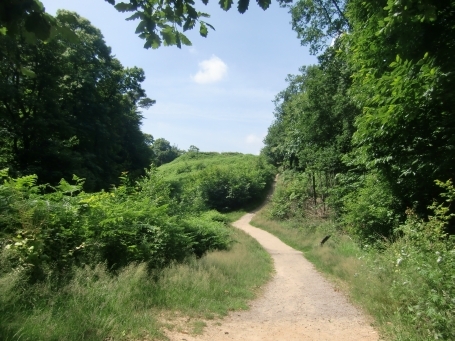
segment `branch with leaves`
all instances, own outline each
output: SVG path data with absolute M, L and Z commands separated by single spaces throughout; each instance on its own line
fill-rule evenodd
M 201 36 L 207 37 L 209 28 L 213 30 L 216 29 L 205 20 L 211 16 L 197 9 L 193 0 L 132 0 L 125 2 L 117 2 L 113 0 L 104 0 L 112 5 L 120 12 L 129 12 L 133 14 L 125 20 L 140 20 L 135 32 L 145 41 L 144 47 L 156 49 L 161 46 L 176 46 L 180 48 L 184 45 L 190 46 L 191 42 L 184 33 L 197 27 Z M 0 35 L 14 35 L 19 33 L 28 37 L 30 41 L 34 39 L 49 40 L 57 33 L 71 35 L 64 27 L 60 27 L 54 18 L 46 12 L 40 0 L 3 0 L 0 4 Z M 238 0 L 237 8 L 240 13 L 244 13 L 249 8 L 249 0 Z M 219 5 L 223 10 L 227 11 L 233 6 L 233 0 L 220 0 Z M 258 5 L 265 10 L 270 6 L 271 0 L 257 0 Z M 208 5 L 208 0 L 201 0 L 204 5 Z

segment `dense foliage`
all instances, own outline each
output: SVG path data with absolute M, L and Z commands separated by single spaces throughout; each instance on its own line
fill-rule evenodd
M 24 267 L 30 269 L 30 279 L 39 280 L 52 273 L 58 278 L 70 275 L 73 267 L 78 266 L 106 263 L 109 269 L 116 270 L 134 262 L 146 262 L 149 268 L 161 268 L 172 261 L 180 261 L 192 254 L 200 256 L 212 249 L 226 249 L 230 242 L 229 233 L 226 227 L 227 221 L 219 212 L 210 209 L 217 208 L 225 210 L 244 207 L 261 201 L 274 176 L 273 169 L 263 163 L 257 156 L 237 154 L 198 153 L 194 155 L 188 153 L 161 169 L 148 170 L 146 176 L 133 183 L 125 176 L 121 176 L 121 185 L 114 187 L 108 192 L 87 193 L 83 191 L 83 179 L 73 177 L 73 185 L 62 179 L 57 186 L 37 185 L 37 175 L 14 178 L 9 177 L 6 170 L 1 172 L 0 197 L 0 245 L 5 253 L 3 271 Z M 186 173 L 187 177 L 174 178 L 175 172 L 189 163 L 198 168 L 194 172 Z
M 75 41 L 58 34 L 49 43 L 28 44 L 24 36 L 0 36 L 0 167 L 8 167 L 13 175 L 37 174 L 41 183 L 57 183 L 63 178 L 69 179 L 74 173 L 84 178 L 86 190 L 98 190 L 116 183 L 121 171 L 140 173 L 150 165 L 151 152 L 147 138 L 140 130 L 142 116 L 137 109 L 151 105 L 155 102 L 147 98 L 141 84 L 145 79 L 143 70 L 139 68 L 125 68 L 112 56 L 110 48 L 106 46 L 100 31 L 75 13 L 60 11 L 56 18 L 59 24 L 75 31 L 79 39 Z
M 238 153 L 206 153 L 195 151 L 190 151 L 172 162 L 159 168 L 159 172 L 164 174 L 166 180 L 171 184 L 173 195 L 179 198 L 180 210 L 184 209 L 189 206 L 192 211 L 196 207 L 228 211 L 251 206 L 260 203 L 269 187 L 274 176 L 274 169 L 261 158 L 251 155 L 245 155 Z
M 2 173 L 3 183 L 0 187 L 0 198 L 2 213 L 0 224 L 1 245 L 6 254 L 9 266 L 2 267 L 4 272 L 19 267 L 29 268 L 31 279 L 38 280 L 51 272 L 59 278 L 70 274 L 73 267 L 101 263 L 106 263 L 109 269 L 115 270 L 133 262 L 146 262 L 150 268 L 160 268 L 172 261 L 180 261 L 194 253 L 200 256 L 212 248 L 224 249 L 229 246 L 229 238 L 224 221 L 215 214 L 202 214 L 196 221 L 193 217 L 172 215 L 174 202 L 169 195 L 169 186 L 153 170 L 148 172 L 146 177 L 131 186 L 126 184 L 127 178 L 122 179 L 125 183 L 108 192 L 86 193 L 82 191 L 82 180 L 76 178 L 76 184 L 72 185 L 63 180 L 54 188 L 54 192 L 43 194 L 45 187 L 36 185 L 36 175 L 13 179 L 7 177 L 6 172 Z
M 332 207 L 345 225 L 361 239 L 374 239 L 380 236 L 390 237 L 400 222 L 404 221 L 406 208 L 412 208 L 417 215 L 424 218 L 429 214 L 428 208 L 441 192 L 441 188 L 435 185 L 435 180 L 446 181 L 454 176 L 454 109 L 451 93 L 455 80 L 454 66 L 451 56 L 455 53 L 453 39 L 454 1 L 441 2 L 427 1 L 421 4 L 384 1 L 365 2 L 359 1 L 345 1 L 334 7 L 335 2 L 300 1 L 290 7 L 294 26 L 304 44 L 311 44 L 313 51 L 320 51 L 330 35 L 335 39 L 319 58 L 319 65 L 301 68 L 301 74 L 288 77 L 289 87 L 278 95 L 276 101 L 275 122 L 269 129 L 263 153 L 275 164 L 307 173 L 315 179 L 312 184 L 315 203 L 318 196 L 322 204 L 330 191 Z M 327 179 L 327 185 L 316 193 L 318 178 Z M 447 228 L 451 230 L 453 223 L 449 222 Z

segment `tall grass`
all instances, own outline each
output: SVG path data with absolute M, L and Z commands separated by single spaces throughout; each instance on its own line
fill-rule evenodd
M 225 315 L 230 310 L 247 309 L 247 301 L 255 296 L 259 287 L 267 281 L 272 270 L 271 258 L 252 238 L 240 231 L 234 229 L 233 236 L 236 241 L 230 250 L 211 252 L 200 259 L 190 258 L 185 263 L 172 265 L 158 272 L 150 274 L 145 264 L 130 265 L 114 276 L 102 265 L 89 268 L 76 269 L 74 278 L 64 287 L 56 290 L 50 281 L 32 285 L 27 284 L 20 272 L 11 272 L 0 276 L 0 340 L 115 340 L 158 339 L 163 338 L 162 327 L 170 322 L 163 320 L 163 316 L 170 316 L 176 311 L 197 318 L 208 318 Z M 204 325 L 199 323 L 196 327 L 200 328 Z

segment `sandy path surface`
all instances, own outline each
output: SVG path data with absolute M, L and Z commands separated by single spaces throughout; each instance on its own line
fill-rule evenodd
M 234 226 L 245 231 L 257 240 L 273 257 L 276 273 L 272 280 L 267 284 L 261 297 L 251 302 L 250 310 L 232 313 L 221 321 L 221 325 L 214 324 L 208 324 L 203 335 L 197 336 L 174 332 L 169 336 L 171 340 L 182 340 L 191 341 L 196 340 L 217 341 L 232 340 L 271 341 L 316 340 L 320 341 L 329 340 L 349 341 L 364 340 L 379 340 L 378 334 L 370 325 L 366 317 L 356 308 L 315 270 L 312 264 L 303 257 L 302 253 L 288 246 L 269 233 L 254 227 L 249 224 L 254 214 L 250 212 L 234 223 Z

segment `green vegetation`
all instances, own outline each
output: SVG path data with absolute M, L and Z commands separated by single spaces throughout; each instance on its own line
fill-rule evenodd
M 118 184 L 118 176 L 127 170 L 132 178 L 144 174 L 143 170 L 153 163 L 158 166 L 171 161 L 180 155 L 181 151 L 164 139 L 154 140 L 152 136 L 139 131 L 142 118 L 139 108 L 147 108 L 156 102 L 147 97 L 140 84 L 145 80 L 144 71 L 138 67 L 126 68 L 113 56 L 100 31 L 91 25 L 89 21 L 74 13 L 60 10 L 55 19 L 61 26 L 75 31 L 79 41 L 58 33 L 49 43 L 39 41 L 32 45 L 21 34 L 4 36 L 0 35 L 0 169 L 8 168 L 13 177 L 36 174 L 41 183 L 57 184 L 62 178 L 69 179 L 75 174 L 85 179 L 84 188 L 87 192 L 107 189 L 113 184 Z
M 215 29 L 212 25 L 205 21 L 210 15 L 196 9 L 194 0 L 168 0 L 164 2 L 152 0 L 116 2 L 115 0 L 105 0 L 120 12 L 129 12 L 133 14 L 125 20 L 140 20 L 135 32 L 140 38 L 145 40 L 144 48 L 151 48 L 155 49 L 161 46 L 174 46 L 191 45 L 190 41 L 183 32 L 193 29 L 198 25 L 200 35 L 206 37 L 208 33 L 208 28 Z M 75 39 L 74 32 L 63 26 L 45 11 L 43 4 L 38 0 L 9 0 L 0 3 L 0 35 L 13 35 L 20 34 L 32 41 L 38 39 L 45 40 L 51 40 L 56 32 Z M 240 13 L 244 13 L 249 8 L 249 0 L 239 0 L 237 8 Z M 222 1 L 218 3 L 223 10 L 227 11 L 233 6 L 233 1 Z M 269 7 L 271 0 L 258 0 L 257 4 L 265 10 Z M 208 5 L 208 0 L 201 0 L 204 5 Z
M 156 139 L 139 131 L 142 118 L 140 110 L 156 103 L 147 97 L 140 84 L 146 79 L 141 68 L 125 68 L 112 55 L 99 30 L 75 13 L 60 10 L 54 19 L 44 13 L 39 1 L 13 1 L 0 4 L 0 170 L 0 340 L 86 340 L 125 339 L 162 336 L 159 329 L 163 324 L 157 316 L 177 310 L 196 318 L 223 315 L 230 309 L 246 308 L 246 301 L 267 279 L 271 270 L 270 258 L 250 238 L 230 228 L 229 222 L 242 211 L 262 201 L 274 175 L 274 167 L 254 155 L 202 153 L 194 145 L 185 153 L 163 138 Z M 194 320 L 194 331 L 200 331 L 204 323 Z M 223 216 L 219 211 L 232 213 Z
M 455 200 L 455 189 L 451 182 L 439 183 L 445 191 L 446 203 L 432 205 L 433 216 L 427 221 L 420 220 L 412 211 L 408 211 L 405 223 L 401 225 L 393 241 L 385 240 L 377 247 L 365 244 L 361 246 L 349 237 L 339 224 L 332 220 L 319 218 L 315 209 L 307 208 L 304 215 L 294 215 L 284 220 L 277 218 L 275 213 L 277 202 L 273 200 L 266 208 L 253 218 L 252 224 L 264 229 L 277 236 L 289 245 L 303 252 L 306 258 L 313 262 L 319 270 L 324 272 L 376 319 L 377 325 L 386 339 L 415 341 L 440 339 L 449 341 L 455 337 L 454 330 L 455 304 L 453 300 L 455 293 L 454 279 L 455 255 L 455 239 L 444 231 L 451 216 L 448 206 Z M 276 194 L 286 191 L 293 180 L 288 178 L 279 179 Z M 321 248 L 320 241 L 327 235 L 331 235 L 330 239 Z
M 157 315 L 176 309 L 195 318 L 194 329 L 200 331 L 204 324 L 196 318 L 225 314 L 227 309 L 243 307 L 253 288 L 262 284 L 270 270 L 270 260 L 258 246 L 239 232 L 232 232 L 227 222 L 263 200 L 274 174 L 273 164 L 282 170 L 281 180 L 266 215 L 258 216 L 256 223 L 281 237 L 285 242 L 304 251 L 310 260 L 350 289 L 354 298 L 370 311 L 388 337 L 399 340 L 455 339 L 455 241 L 454 177 L 455 171 L 454 71 L 455 1 L 407 1 L 319 0 L 279 1 L 291 12 L 293 29 L 314 54 L 321 52 L 318 65 L 302 67 L 299 74 L 288 76 L 288 87 L 276 96 L 275 122 L 270 126 L 261 157 L 231 153 L 202 153 L 194 146 L 184 153 L 164 139 L 156 139 L 140 131 L 141 109 L 155 104 L 140 87 L 145 78 L 141 68 L 124 68 L 107 47 L 99 30 L 76 14 L 61 10 L 55 18 L 46 14 L 39 0 L 12 0 L 0 3 L 0 170 L 0 288 L 1 338 L 7 340 L 30 339 L 125 339 L 159 336 Z M 107 0 L 121 12 L 132 12 L 131 20 L 139 19 L 137 31 L 147 47 L 191 44 L 182 32 L 199 25 L 200 35 L 207 36 L 209 24 L 202 19 L 208 16 L 196 10 L 191 0 L 159 2 L 152 0 L 117 3 Z M 249 0 L 239 0 L 238 11 L 247 11 Z M 325 234 L 331 236 L 325 247 L 315 247 Z M 227 11 L 234 3 L 222 0 L 220 7 Z M 271 1 L 261 0 L 258 4 L 265 10 Z M 162 167 L 144 170 L 151 164 Z
M 0 333 L 5 340 L 43 340 L 47 339 L 70 340 L 96 340 L 108 338 L 127 339 L 149 335 L 159 336 L 162 323 L 156 316 L 178 310 L 195 318 L 223 315 L 230 309 L 246 309 L 246 300 L 268 279 L 271 269 L 271 262 L 266 252 L 255 242 L 238 231 L 234 231 L 227 225 L 237 214 L 224 215 L 212 209 L 220 201 L 241 208 L 262 199 L 274 175 L 272 166 L 263 164 L 258 156 L 235 154 L 199 153 L 195 156 L 188 153 L 163 168 L 147 170 L 145 176 L 134 182 L 123 175 L 119 186 L 114 187 L 108 192 L 87 193 L 83 191 L 83 179 L 73 178 L 74 185 L 62 179 L 57 186 L 37 185 L 37 175 L 10 178 L 6 169 L 0 173 L 0 247 L 0 313 L 3 317 Z M 194 171 L 185 178 L 175 179 L 173 169 L 180 169 L 181 165 L 195 159 L 206 167 L 201 171 Z M 225 172 L 224 184 L 208 178 L 214 172 Z M 216 196 L 213 203 L 207 193 L 215 192 L 221 184 L 229 190 Z M 235 189 L 236 197 L 222 198 L 229 195 L 231 187 Z M 195 331 L 203 325 L 195 320 Z
M 194 151 L 190 151 L 176 160 L 159 168 L 159 172 L 163 174 L 165 179 L 171 184 L 173 195 L 179 197 L 180 211 L 189 205 L 193 207 L 200 206 L 224 212 L 246 208 L 253 208 L 261 203 L 274 177 L 274 168 L 265 162 L 263 158 L 250 155 L 245 155 L 238 153 L 205 153 Z
M 406 218 L 405 210 L 410 207 L 421 219 L 427 219 L 431 212 L 428 207 L 443 191 L 434 181 L 446 181 L 453 178 L 455 161 L 453 150 L 455 125 L 452 119 L 454 108 L 451 90 L 455 83 L 455 75 L 450 56 L 455 52 L 455 46 L 449 36 L 454 33 L 454 27 L 447 24 L 453 20 L 454 1 L 428 1 L 423 4 L 385 1 L 366 2 L 354 0 L 338 2 L 302 0 L 289 6 L 293 19 L 293 25 L 304 45 L 308 43 L 314 52 L 322 51 L 318 65 L 302 67 L 300 74 L 288 76 L 289 86 L 276 97 L 275 121 L 269 129 L 263 154 L 274 164 L 304 173 L 312 181 L 314 204 L 318 197 L 324 204 L 329 201 L 334 213 L 360 242 L 390 238 Z M 454 222 L 448 221 L 448 231 L 454 231 Z M 328 47 L 323 44 L 333 37 L 333 45 Z M 438 39 L 424 39 L 435 34 Z
M 145 264 L 132 264 L 122 269 L 114 277 L 103 264 L 76 269 L 72 279 L 56 291 L 54 282 L 49 279 L 33 286 L 29 285 L 23 271 L 19 270 L 0 276 L 0 313 L 2 320 L 0 327 L 0 339 L 5 341 L 16 340 L 103 340 L 107 339 L 124 340 L 154 338 L 162 338 L 162 327 L 173 329 L 179 325 L 177 311 L 190 317 L 195 326 L 201 327 L 200 319 L 208 319 L 226 315 L 229 310 L 247 308 L 247 302 L 255 296 L 261 286 L 268 280 L 272 267 L 270 257 L 255 240 L 238 230 L 232 230 L 232 237 L 236 242 L 229 251 L 212 251 L 200 259 L 188 258 L 184 263 L 171 265 L 158 272 L 149 273 Z

